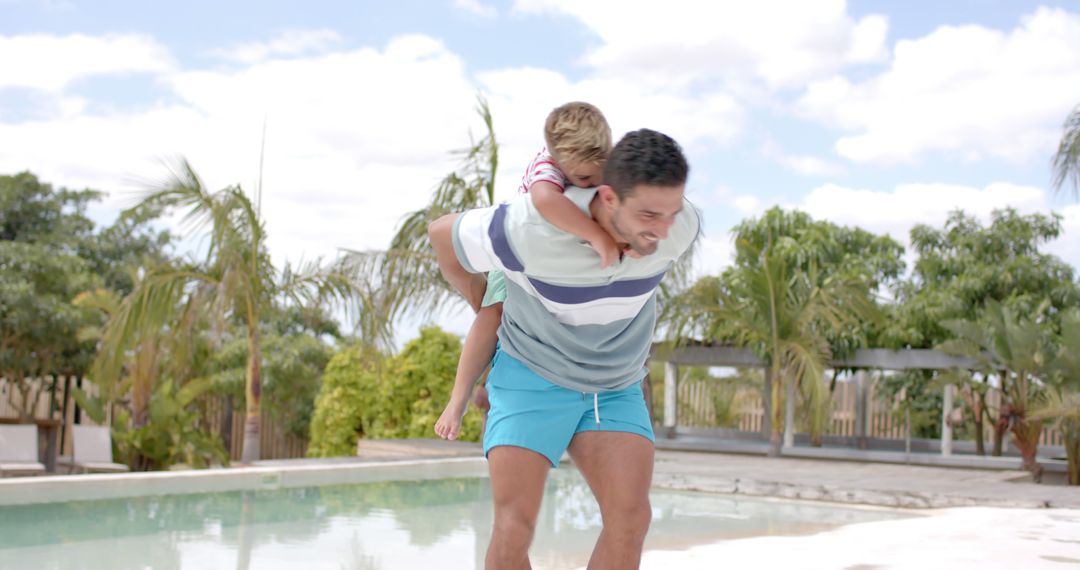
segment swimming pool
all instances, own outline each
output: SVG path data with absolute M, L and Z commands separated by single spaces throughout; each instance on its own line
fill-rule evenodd
M 126 486 L 133 496 L 117 496 L 123 486 L 109 487 L 113 479 L 98 477 L 109 498 L 91 499 L 96 491 L 88 485 L 64 499 L 35 503 L 0 494 L 0 502 L 19 503 L 0 506 L 0 568 L 69 569 L 167 568 L 171 569 L 258 568 L 350 569 L 481 568 L 491 525 L 490 486 L 481 471 L 482 461 L 449 463 L 428 462 L 336 469 L 331 476 L 314 469 L 303 478 L 287 471 L 260 471 L 244 488 L 228 488 L 218 480 L 215 491 L 197 477 L 150 477 Z M 749 499 L 701 493 L 655 490 L 651 494 L 654 514 L 646 550 L 680 549 L 731 538 L 814 532 L 854 523 L 909 517 L 899 512 L 797 502 Z M 565 466 L 551 472 L 531 555 L 536 569 L 584 567 L 600 527 L 600 515 L 587 486 L 574 468 Z M 164 495 L 154 491 L 154 485 L 171 485 Z

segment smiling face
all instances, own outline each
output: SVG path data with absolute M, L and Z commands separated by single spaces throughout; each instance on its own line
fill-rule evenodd
M 655 252 L 660 240 L 667 238 L 669 229 L 675 223 L 676 217 L 683 208 L 684 185 L 670 186 L 655 186 L 641 184 L 621 200 L 610 187 L 601 187 L 601 199 L 610 213 L 610 225 L 616 240 L 625 243 L 639 255 L 649 255 Z

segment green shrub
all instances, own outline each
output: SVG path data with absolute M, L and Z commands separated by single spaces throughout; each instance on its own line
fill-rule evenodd
M 341 351 L 330 360 L 323 378 L 323 384 L 315 404 L 308 455 L 314 457 L 354 455 L 359 437 L 378 439 L 393 438 L 435 438 L 434 426 L 449 399 L 462 344 L 457 336 L 433 326 L 422 329 L 419 337 L 409 342 L 398 355 L 387 360 L 369 350 L 354 347 Z M 480 413 L 470 408 L 463 421 L 460 440 L 478 441 L 480 434 Z
M 378 401 L 379 378 L 384 364 L 384 358 L 375 351 L 358 346 L 343 349 L 333 356 L 327 365 L 320 390 L 316 400 L 310 428 L 311 437 L 307 453 L 309 457 L 326 457 L 355 455 L 358 438 L 361 433 L 368 433 L 371 424 L 365 422 L 365 414 L 376 406 Z
M 392 438 L 426 438 L 437 437 L 434 433 L 434 426 L 449 399 L 461 350 L 461 341 L 456 335 L 443 331 L 437 327 L 432 326 L 423 328 L 419 337 L 409 342 L 393 360 L 383 391 L 382 411 L 373 427 L 382 427 L 373 432 L 373 437 Z M 480 414 L 471 409 L 464 419 L 459 440 L 478 441 L 480 434 Z

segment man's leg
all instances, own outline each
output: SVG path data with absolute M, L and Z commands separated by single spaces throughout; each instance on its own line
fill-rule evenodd
M 502 445 L 488 451 L 488 459 L 494 506 L 494 523 L 485 566 L 486 570 L 518 570 L 531 568 L 528 556 L 543 495 L 547 475 L 552 466 L 550 460 L 541 454 L 521 447 Z
M 567 451 L 590 486 L 599 504 L 603 522 L 603 528 L 588 566 L 588 570 L 630 569 L 639 567 L 643 544 L 651 519 L 649 496 L 654 463 L 654 444 L 647 439 L 632 433 L 609 431 L 588 431 L 576 433 Z

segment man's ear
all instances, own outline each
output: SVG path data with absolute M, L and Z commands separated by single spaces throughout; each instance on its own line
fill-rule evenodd
M 600 185 L 597 190 L 602 203 L 606 208 L 615 209 L 619 204 L 619 198 L 612 186 L 604 184 L 606 185 Z

